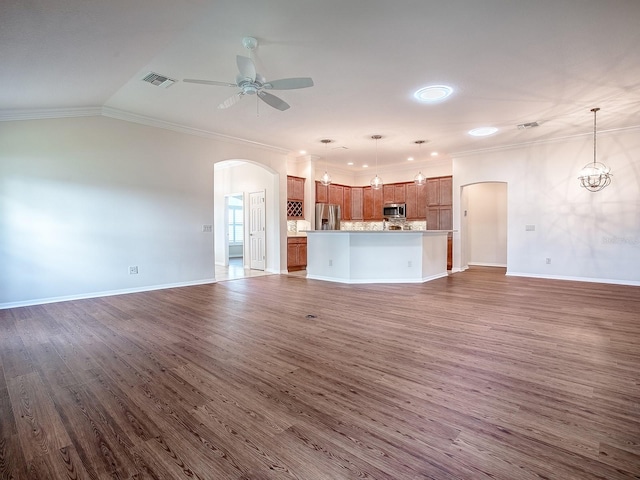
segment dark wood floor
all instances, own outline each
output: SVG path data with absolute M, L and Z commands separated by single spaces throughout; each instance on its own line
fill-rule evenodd
M 400 479 L 640 479 L 640 288 L 506 277 L 501 269 L 476 268 L 422 285 L 340 285 L 279 274 L 214 284 L 0 311 L 0 478 L 311 479 L 375 478 Z

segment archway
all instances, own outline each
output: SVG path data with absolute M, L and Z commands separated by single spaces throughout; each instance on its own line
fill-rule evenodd
M 230 245 L 229 238 L 230 221 L 229 212 L 229 198 L 240 199 L 243 207 L 241 219 L 233 222 L 236 228 L 242 224 L 242 234 L 234 239 L 242 238 L 242 252 L 238 256 L 242 258 L 242 264 L 235 267 L 232 277 L 237 278 L 268 273 L 280 273 L 280 235 L 280 174 L 265 164 L 245 159 L 229 159 L 214 163 L 214 222 L 213 229 L 216 272 L 220 272 L 220 267 L 229 268 L 228 262 Z M 251 270 L 248 260 L 251 256 L 250 248 L 249 235 L 249 196 L 256 192 L 263 192 L 265 200 L 265 221 L 264 228 L 265 234 L 264 271 L 259 272 Z
M 460 219 L 461 263 L 462 270 L 474 265 L 480 266 L 507 267 L 507 224 L 508 220 L 507 211 L 507 182 L 481 182 L 462 186 L 461 190 Z

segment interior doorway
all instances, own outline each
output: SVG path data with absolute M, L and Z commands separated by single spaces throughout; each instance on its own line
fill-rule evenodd
M 462 256 L 464 261 L 461 265 L 473 266 L 507 267 L 507 229 L 508 225 L 507 206 L 507 182 L 484 182 L 464 186 L 462 190 L 461 227 L 463 252 Z
M 248 277 L 267 274 L 282 273 L 283 250 L 286 256 L 286 246 L 282 240 L 281 209 L 282 175 L 270 167 L 251 160 L 231 159 L 214 163 L 214 190 L 213 194 L 214 222 L 213 226 L 215 259 L 215 279 Z M 258 204 L 262 215 L 254 228 L 253 237 L 251 233 L 251 198 L 254 193 L 260 194 Z M 242 199 L 242 220 L 238 219 Z M 243 264 L 238 265 L 240 257 Z
M 244 203 L 243 194 L 225 195 L 226 213 L 227 260 L 226 264 L 235 266 L 244 265 Z

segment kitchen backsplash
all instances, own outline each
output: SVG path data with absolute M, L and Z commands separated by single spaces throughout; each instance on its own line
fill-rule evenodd
M 380 231 L 384 229 L 384 222 L 380 221 L 341 221 L 340 230 L 361 231 Z M 426 230 L 426 221 L 407 221 L 402 223 L 403 229 L 412 230 Z M 400 222 L 387 222 L 387 226 L 389 225 L 400 224 Z
M 341 221 L 340 230 L 361 231 L 370 231 L 383 230 L 383 221 Z M 302 220 L 289 220 L 287 223 L 287 229 L 289 233 L 296 233 L 311 229 L 310 222 Z M 404 221 L 405 229 L 418 230 L 426 230 L 426 221 Z M 389 222 L 389 225 L 393 225 L 393 222 Z

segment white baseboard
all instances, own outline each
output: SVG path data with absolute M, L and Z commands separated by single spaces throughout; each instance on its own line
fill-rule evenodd
M 197 281 L 158 285 L 144 287 L 96 292 L 84 293 L 84 294 L 34 299 L 18 302 L 13 302 L 0 304 L 0 310 L 12 308 L 62 302 L 68 301 L 94 298 L 135 293 L 165 289 L 216 283 L 216 279 L 204 279 Z
M 490 263 L 478 262 L 468 262 L 469 267 L 470 266 L 476 266 L 493 267 L 497 267 L 506 268 L 507 264 Z
M 306 278 L 308 279 L 325 281 L 348 284 L 375 284 L 384 283 L 388 284 L 407 283 L 423 283 L 448 276 L 448 273 L 440 273 L 431 276 L 419 278 L 379 279 L 376 278 L 372 279 L 350 279 L 313 275 L 307 274 Z
M 507 271 L 506 276 L 537 278 L 553 280 L 578 281 L 583 282 L 596 283 L 611 284 L 631 286 L 640 286 L 640 281 L 625 280 L 600 278 L 580 277 L 536 274 L 516 272 L 511 272 Z

